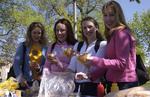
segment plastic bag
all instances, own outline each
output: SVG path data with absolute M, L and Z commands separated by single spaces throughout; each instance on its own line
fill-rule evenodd
M 45 75 L 43 76 L 41 81 L 39 93 L 38 97 L 68 97 L 72 92 L 73 94 L 74 88 L 75 90 L 74 78 L 74 74 L 73 74 L 69 72 L 53 72 L 48 75 Z

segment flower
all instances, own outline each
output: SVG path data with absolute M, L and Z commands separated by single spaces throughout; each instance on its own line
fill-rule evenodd
M 15 78 L 11 77 L 9 79 L 1 83 L 0 84 L 0 90 L 2 90 L 6 89 L 10 91 L 16 90 L 19 86 L 19 85 Z
M 29 55 L 30 59 L 31 62 L 36 63 L 40 63 L 41 59 L 42 53 L 41 47 L 37 46 L 38 45 L 33 45 L 31 48 Z

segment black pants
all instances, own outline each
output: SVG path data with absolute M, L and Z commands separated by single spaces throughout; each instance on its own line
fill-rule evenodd
M 83 95 L 93 96 L 97 96 L 97 87 L 98 83 L 86 82 L 82 83 L 75 83 L 75 91 L 73 92 L 78 92 L 78 89 L 80 85 L 80 94 Z

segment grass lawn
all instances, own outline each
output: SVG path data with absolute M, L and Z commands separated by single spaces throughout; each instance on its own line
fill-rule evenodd
M 147 83 L 142 86 L 149 88 L 150 88 L 150 81 L 147 82 Z

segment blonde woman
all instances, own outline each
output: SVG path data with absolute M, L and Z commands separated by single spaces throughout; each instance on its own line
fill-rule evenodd
M 20 43 L 16 51 L 15 57 L 14 58 L 13 67 L 15 75 L 17 79 L 22 86 L 20 87 L 26 88 L 32 86 L 33 81 L 36 80 L 40 81 L 40 77 L 42 73 L 44 62 L 45 64 L 45 58 L 47 47 L 47 39 L 45 35 L 46 34 L 45 29 L 42 23 L 38 22 L 32 22 L 29 26 L 27 30 L 26 39 L 23 43 Z

